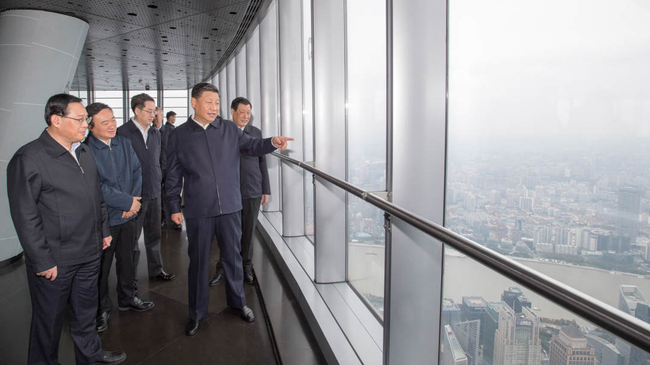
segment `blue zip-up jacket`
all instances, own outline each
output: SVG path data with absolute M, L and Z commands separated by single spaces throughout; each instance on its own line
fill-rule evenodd
M 142 187 L 142 172 L 141 165 L 131 143 L 127 138 L 116 136 L 110 140 L 110 147 L 91 133 L 85 142 L 90 148 L 96 163 L 104 199 L 108 209 L 110 227 L 120 225 L 135 217 L 128 219 L 122 218 L 122 212 L 130 210 L 134 196 L 141 197 Z

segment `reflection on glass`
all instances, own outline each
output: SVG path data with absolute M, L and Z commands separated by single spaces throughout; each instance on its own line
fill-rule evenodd
M 312 63 L 312 35 L 311 0 L 302 0 L 302 60 L 303 102 L 303 141 L 304 161 L 309 162 L 313 162 L 314 158 L 313 133 L 314 126 L 313 117 L 313 94 L 312 90 L 313 86 Z M 312 174 L 304 171 L 305 203 L 305 234 L 312 243 L 314 242 L 314 188 Z
M 650 358 L 648 353 L 617 338 L 561 307 L 547 300 L 524 287 L 513 282 L 454 250 L 446 249 L 443 285 L 443 305 L 441 319 L 441 364 L 528 365 L 546 364 L 551 365 L 567 364 L 584 365 L 609 364 L 618 365 L 647 364 Z M 616 287 L 608 287 L 608 295 L 618 299 L 618 308 L 646 322 L 650 322 L 649 304 L 639 287 L 623 285 Z
M 650 58 L 650 7 L 644 2 L 625 0 L 621 2 L 580 0 L 535 2 L 505 1 L 490 3 L 474 0 L 452 0 L 449 5 L 449 73 L 448 160 L 445 221 L 448 228 L 492 249 L 545 273 L 613 306 L 617 305 L 617 289 L 622 285 L 636 285 L 645 293 L 650 293 L 650 139 L 650 74 L 647 70 Z
M 379 316 L 383 319 L 384 307 L 384 271 L 385 243 L 384 212 L 372 205 L 354 196 L 348 194 L 348 281 L 374 309 Z

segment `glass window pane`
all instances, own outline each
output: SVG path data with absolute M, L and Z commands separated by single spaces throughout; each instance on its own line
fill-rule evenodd
M 386 167 L 386 38 L 382 35 L 386 34 L 386 24 L 385 3 L 369 0 L 347 0 L 347 82 L 348 97 L 347 106 L 348 128 L 348 148 L 349 182 L 359 187 L 373 191 L 382 191 L 386 189 L 385 179 Z
M 650 138 L 650 74 L 647 67 L 650 61 L 650 8 L 634 1 L 621 2 L 576 0 L 567 2 L 555 0 L 539 3 L 508 1 L 489 4 L 478 0 L 452 0 L 449 5 L 449 74 L 447 194 L 445 223 L 447 227 L 477 242 L 500 252 L 613 306 L 619 306 L 618 293 L 621 285 L 634 285 L 650 296 L 650 225 L 650 171 L 649 166 Z M 558 319 L 555 313 L 547 313 L 549 317 Z
M 383 319 L 384 307 L 384 269 L 385 241 L 384 212 L 372 205 L 348 193 L 348 281 L 361 295 L 364 300 L 372 307 L 379 316 Z

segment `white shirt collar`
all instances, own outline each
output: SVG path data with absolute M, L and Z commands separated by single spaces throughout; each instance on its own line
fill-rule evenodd
M 139 123 L 132 118 L 131 120 L 132 120 L 141 133 L 146 144 L 148 140 L 148 131 L 151 126 L 151 124 L 146 127 L 146 129 L 142 127 Z
M 189 117 L 193 120 L 200 126 L 205 130 L 207 130 L 207 127 L 211 124 L 209 123 L 208 123 L 204 125 L 200 123 L 194 119 L 194 114 L 193 114 Z

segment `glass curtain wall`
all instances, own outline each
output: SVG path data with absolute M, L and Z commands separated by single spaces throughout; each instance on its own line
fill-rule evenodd
M 163 90 L 164 106 L 164 116 L 170 111 L 174 111 L 176 114 L 176 126 L 184 123 L 192 112 L 193 111 L 188 112 L 188 102 L 187 100 L 188 90 Z
M 95 102 L 100 102 L 105 104 L 112 108 L 118 127 L 124 123 L 123 96 L 123 91 L 101 91 L 97 90 L 99 91 L 94 91 L 94 96 Z
M 448 156 L 445 225 L 454 231 L 634 316 L 636 307 L 647 308 L 650 291 L 650 157 L 650 74 L 647 67 L 650 60 L 650 7 L 639 1 L 624 0 L 620 2 L 583 0 L 534 2 L 506 1 L 485 3 L 477 0 L 453 0 L 449 2 L 449 61 Z M 460 307 L 465 330 L 474 317 L 462 315 L 463 307 L 479 316 L 500 312 L 531 316 L 534 330 L 530 334 L 541 357 L 517 363 L 526 364 L 553 361 L 553 341 L 565 327 L 574 324 L 591 349 L 607 347 L 620 354 L 625 364 L 634 364 L 634 348 L 618 340 L 520 286 L 483 273 L 481 265 L 448 249 L 445 259 L 444 294 L 450 308 Z M 501 326 L 484 320 L 479 325 L 483 364 L 510 363 L 496 349 Z M 451 325 L 452 332 L 459 338 L 459 325 Z
M 386 3 L 367 0 L 348 0 L 346 25 L 347 47 L 347 144 L 348 182 L 368 191 L 386 191 L 386 36 Z M 384 273 L 384 260 L 385 242 L 383 213 L 378 209 L 348 194 L 348 281 L 369 303 L 383 319 Z

